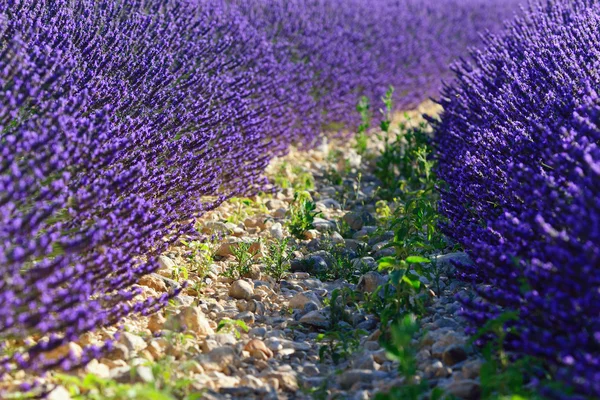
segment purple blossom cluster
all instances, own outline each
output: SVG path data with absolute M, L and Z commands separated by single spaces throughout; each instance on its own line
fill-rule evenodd
M 441 210 L 448 219 L 444 230 L 465 247 L 475 262 L 474 266 L 459 266 L 463 276 L 478 281 L 478 298 L 464 298 L 466 314 L 474 329 L 508 310 L 518 311 L 518 319 L 509 324 L 510 332 L 505 344 L 510 351 L 546 360 L 553 373 L 576 393 L 566 397 L 600 397 L 600 72 L 600 2 L 593 0 L 553 1 L 532 2 L 524 15 L 511 23 L 502 35 L 487 35 L 485 50 L 472 52 L 473 59 L 455 65 L 456 81 L 443 92 L 444 113 L 436 126 L 440 178 L 447 184 L 442 188 Z
M 394 103 L 398 110 L 405 110 L 416 106 L 426 98 L 439 95 L 443 78 L 450 77 L 448 64 L 467 52 L 468 47 L 480 44 L 480 35 L 487 30 L 498 31 L 503 27 L 503 21 L 513 16 L 522 0 L 491 1 L 483 0 L 310 0 L 264 0 L 258 1 L 224 0 L 240 9 L 252 25 L 259 29 L 273 45 L 278 59 L 290 61 L 288 73 L 297 76 L 295 81 L 302 84 L 303 92 L 293 91 L 292 98 L 297 107 L 307 107 L 303 119 L 326 129 L 346 124 L 353 126 L 359 123 L 359 117 L 354 111 L 358 98 L 364 94 L 376 105 L 390 84 L 396 88 Z
M 436 0 L 319 1 L 135 0 L 10 0 L 0 3 L 0 329 L 0 374 L 16 369 L 38 372 L 57 365 L 67 368 L 96 356 L 101 348 L 85 347 L 83 357 L 46 358 L 47 353 L 97 328 L 115 324 L 127 315 L 153 313 L 177 292 L 140 302 L 135 299 L 138 278 L 157 269 L 157 256 L 181 235 L 193 231 L 191 220 L 233 196 L 249 194 L 267 187 L 262 172 L 271 158 L 284 152 L 291 143 L 311 145 L 324 125 L 350 123 L 358 96 L 364 93 L 376 99 L 390 83 L 396 86 L 403 100 L 399 106 L 413 104 L 436 91 L 446 70 L 445 64 L 477 40 L 476 31 L 485 28 L 496 29 L 512 9 L 507 3 L 479 0 L 449 0 L 441 4 Z

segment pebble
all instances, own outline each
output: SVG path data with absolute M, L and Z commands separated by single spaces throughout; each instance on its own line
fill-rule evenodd
M 457 397 L 461 399 L 470 400 L 475 400 L 480 398 L 481 388 L 479 382 L 472 380 L 453 380 L 446 386 L 444 388 L 446 392 Z
M 165 255 L 160 255 L 158 258 L 159 269 L 157 271 L 158 274 L 168 277 L 172 276 L 172 272 L 176 267 L 176 265 L 174 261 L 170 258 Z
M 139 352 L 147 347 L 146 341 L 141 337 L 128 332 L 122 332 L 120 339 L 120 343 L 124 344 L 130 352 Z
M 320 301 L 318 297 L 314 293 L 310 292 L 305 292 L 303 293 L 299 293 L 295 295 L 290 299 L 289 304 L 291 308 L 298 309 L 304 309 L 307 304 L 311 302 L 317 304 L 318 308 L 320 307 Z
M 265 337 L 267 333 L 267 329 L 264 327 L 257 327 L 250 329 L 248 333 L 249 337 L 254 338 L 263 338 Z
M 383 379 L 387 377 L 387 373 L 376 371 L 364 369 L 350 369 L 341 374 L 338 378 L 338 382 L 341 388 L 346 390 L 351 388 L 354 384 L 358 382 L 367 383 L 371 383 L 379 379 Z
M 371 271 L 361 276 L 356 287 L 358 291 L 365 293 L 372 293 L 376 291 L 379 286 L 383 285 L 387 282 L 387 278 L 375 271 Z
M 321 328 L 328 328 L 330 324 L 330 320 L 319 311 L 311 311 L 300 318 L 299 322 L 308 325 Z
M 362 212 L 349 212 L 344 215 L 343 220 L 348 224 L 350 228 L 356 231 L 360 231 L 366 224 L 368 226 L 376 224 L 376 219 L 369 213 L 364 211 Z
M 276 222 L 269 228 L 269 232 L 273 238 L 277 239 L 278 240 L 283 240 L 284 238 L 284 234 L 282 224 L 278 222 Z
M 444 351 L 442 355 L 442 360 L 445 365 L 452 366 L 458 363 L 467 359 L 467 353 L 463 346 L 457 345 L 448 346 Z
M 230 296 L 236 299 L 242 299 L 247 300 L 251 299 L 254 294 L 254 289 L 252 284 L 244 280 L 237 280 L 232 283 L 229 292 L 229 296 Z
M 267 360 L 273 357 L 273 351 L 269 348 L 267 346 L 264 342 L 258 339 L 252 339 L 244 346 L 244 350 L 248 352 L 253 358 L 260 360 Z

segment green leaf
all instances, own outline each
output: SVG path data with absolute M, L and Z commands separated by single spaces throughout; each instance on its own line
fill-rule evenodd
M 407 274 L 402 277 L 402 281 L 406 282 L 407 283 L 412 287 L 415 289 L 419 289 L 421 284 L 421 283 L 414 275 L 410 274 Z
M 387 256 L 389 257 L 384 257 L 380 259 L 378 264 L 379 268 L 379 270 L 391 269 L 395 268 L 398 264 L 398 263 L 395 257 L 391 257 Z
M 405 259 L 405 261 L 409 263 L 427 263 L 432 262 L 427 258 L 419 256 L 410 256 Z

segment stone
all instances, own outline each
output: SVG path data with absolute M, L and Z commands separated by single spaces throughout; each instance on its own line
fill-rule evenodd
M 106 358 L 109 360 L 125 360 L 129 359 L 129 352 L 128 347 L 121 343 L 114 343 L 111 350 L 106 354 Z
M 276 222 L 270 227 L 269 231 L 272 237 L 278 240 L 283 240 L 284 238 L 284 234 L 282 224 L 278 222 Z
M 176 267 L 176 265 L 174 261 L 168 257 L 164 255 L 160 255 L 158 258 L 159 269 L 158 269 L 157 273 L 163 276 L 170 277 L 172 276 L 172 272 Z
M 252 338 L 263 338 L 265 337 L 267 333 L 267 329 L 263 327 L 256 327 L 249 330 L 248 335 Z
M 250 375 L 246 375 L 242 377 L 240 381 L 240 385 L 245 386 L 256 389 L 264 387 L 264 384 L 261 380 L 254 376 Z
M 431 364 L 426 367 L 424 371 L 428 378 L 444 378 L 448 376 L 452 373 L 452 370 L 446 367 L 445 367 L 438 359 Z
M 303 375 L 305 375 L 310 377 L 314 377 L 319 375 L 320 373 L 320 371 L 318 367 L 314 364 L 307 364 L 303 366 Z
M 120 383 L 127 383 L 131 382 L 132 376 L 131 371 L 131 367 L 128 365 L 123 365 L 117 367 L 111 368 L 109 376 L 110 379 Z
M 282 372 L 276 371 L 278 372 L 272 372 L 265 375 L 265 378 L 270 379 L 275 379 L 278 383 L 279 388 L 287 392 L 296 393 L 299 388 L 297 379 L 295 373 L 291 372 Z
M 145 286 L 155 290 L 158 292 L 164 292 L 168 291 L 166 283 L 160 277 L 155 274 L 149 274 L 141 277 L 138 283 L 142 286 Z
M 217 334 L 209 335 L 206 340 L 214 340 L 220 346 L 233 346 L 238 342 L 233 334 L 225 333 L 215 333 Z
M 313 225 L 316 230 L 323 233 L 337 230 L 337 226 L 336 223 L 322 218 L 316 217 L 315 217 L 313 221 Z
M 303 238 L 309 240 L 318 238 L 320 233 L 318 230 L 314 229 L 309 229 L 303 233 Z
M 47 395 L 46 399 L 49 400 L 70 400 L 72 399 L 68 390 L 63 386 L 58 385 L 53 388 L 51 392 Z
M 374 358 L 372 354 L 366 353 L 368 354 L 363 354 L 353 360 L 352 363 L 353 368 L 358 369 L 371 370 L 375 370 L 376 368 L 376 364 Z
M 396 251 L 397 250 L 392 247 L 387 247 L 389 248 L 383 248 L 380 250 L 375 252 L 373 255 L 375 259 L 379 259 L 385 257 L 391 257 L 396 255 Z
M 252 325 L 255 321 L 255 317 L 253 313 L 249 311 L 245 311 L 236 315 L 234 319 L 242 321 L 248 325 Z
M 140 364 L 135 366 L 135 372 L 138 378 L 142 381 L 146 383 L 150 383 L 154 382 L 155 378 L 152 371 L 152 368 L 144 363 L 145 364 Z
M 225 371 L 229 365 L 236 365 L 238 361 L 238 357 L 233 348 L 229 346 L 222 346 L 214 349 L 208 353 L 208 356 L 211 362 L 212 362 L 218 366 L 220 371 Z
M 236 299 L 241 299 L 250 300 L 254 294 L 254 289 L 252 284 L 244 280 L 238 280 L 233 282 L 229 290 L 229 296 L 230 296 Z
M 372 234 L 377 231 L 377 227 L 375 226 L 364 226 L 363 228 L 353 234 L 352 238 L 356 240 L 368 241 L 369 235 Z
M 352 211 L 347 213 L 343 216 L 343 220 L 347 223 L 350 228 L 356 231 L 360 231 L 364 226 L 375 225 L 377 221 L 371 214 L 365 211 L 361 212 L 356 212 Z
M 290 265 L 292 272 L 299 272 L 318 273 L 327 270 L 329 267 L 327 263 L 324 258 L 318 255 L 308 255 L 310 256 L 300 259 L 295 259 L 291 261 Z
M 445 365 L 452 366 L 467 359 L 467 353 L 463 346 L 457 345 L 451 345 L 443 351 L 442 360 Z
M 223 222 L 217 221 L 208 221 L 204 223 L 201 229 L 201 232 L 207 234 L 217 233 L 228 234 L 232 233 L 232 227 L 228 226 L 228 224 Z
M 456 329 L 460 327 L 459 323 L 453 319 L 446 317 L 442 317 L 434 321 L 434 325 L 438 328 L 449 328 Z
M 375 341 L 366 341 L 363 346 L 364 349 L 367 350 L 371 351 L 375 351 L 379 350 L 381 346 L 380 346 L 379 342 Z
M 286 208 L 277 208 L 272 214 L 273 217 L 275 218 L 282 219 L 286 217 L 287 212 Z
M 309 343 L 305 342 L 295 341 L 291 343 L 293 349 L 298 351 L 302 351 L 306 352 L 311 350 L 313 348 L 312 347 Z
M 477 360 L 472 360 L 467 362 L 462 366 L 461 370 L 462 374 L 465 379 L 474 379 L 478 377 L 481 369 L 483 365 L 483 360 L 479 359 L 475 359 Z
M 318 304 L 312 301 L 310 301 L 304 305 L 303 311 L 306 313 L 313 311 L 319 310 L 321 307 L 320 303 Z
M 283 344 L 281 340 L 279 338 L 275 337 L 268 337 L 264 342 L 267 347 L 271 350 L 277 352 L 283 349 Z
M 480 398 L 481 392 L 481 388 L 479 382 L 472 380 L 464 379 L 466 380 L 456 380 L 444 387 L 447 393 L 455 396 L 461 399 L 470 400 L 475 400 Z
M 376 291 L 378 287 L 386 283 L 387 282 L 387 278 L 375 271 L 371 271 L 361 276 L 356 287 L 357 290 L 363 293 L 372 293 Z
M 311 311 L 300 318 L 299 322 L 308 325 L 320 328 L 328 328 L 330 324 L 330 320 L 319 311 Z
M 351 388 L 355 383 L 359 382 L 368 383 L 373 383 L 375 380 L 387 378 L 387 374 L 383 372 L 370 370 L 356 369 L 350 369 L 341 374 L 338 378 L 338 383 L 342 389 L 347 390 Z
M 163 327 L 166 322 L 166 318 L 163 316 L 162 312 L 157 312 L 149 317 L 147 328 L 153 333 L 160 331 Z
M 197 336 L 202 337 L 209 335 L 214 334 L 214 330 L 211 326 L 209 321 L 199 307 L 189 306 L 184 308 L 178 316 L 180 325 L 184 325 L 188 331 L 194 332 Z
M 302 292 L 304 293 L 299 293 L 293 296 L 289 301 L 289 306 L 295 309 L 303 309 L 308 303 L 312 302 L 320 306 L 320 301 L 318 297 L 314 293 L 310 292 Z
M 133 334 L 129 332 L 123 332 L 120 337 L 119 341 L 127 347 L 130 352 L 136 353 L 146 348 L 147 346 L 146 341 L 141 337 L 137 335 Z
M 287 207 L 287 203 L 284 201 L 276 199 L 269 199 L 265 204 L 265 205 L 269 211 L 270 210 L 284 209 Z
M 433 259 L 436 263 L 438 267 L 446 268 L 450 270 L 454 270 L 454 262 L 467 265 L 473 265 L 473 262 L 466 252 L 455 252 L 454 253 L 450 253 L 442 255 L 434 256 Z
M 369 246 L 373 246 L 381 242 L 388 241 L 389 241 L 394 238 L 396 232 L 392 231 L 387 231 L 383 233 L 384 234 L 374 236 L 369 238 L 368 240 L 368 244 Z
M 339 232 L 332 232 L 330 235 L 330 239 L 334 244 L 339 245 L 345 245 L 345 240 Z
M 342 208 L 341 204 L 337 201 L 331 198 L 325 198 L 315 203 L 317 209 L 321 211 L 326 211 L 330 209 L 337 210 L 341 210 Z
M 244 221 L 244 225 L 248 228 L 258 228 L 261 230 L 267 229 L 266 228 L 265 216 L 260 217 L 259 215 L 259 217 L 255 217 L 247 218 Z
M 378 268 L 378 264 L 373 257 L 363 257 L 361 258 L 357 258 L 353 260 L 352 261 L 352 266 L 355 271 L 373 270 L 377 270 Z
M 273 357 L 273 351 L 267 347 L 263 341 L 258 339 L 252 339 L 244 346 L 244 350 L 248 352 L 253 358 L 260 360 L 267 360 Z
M 433 343 L 431 352 L 433 357 L 437 358 L 441 358 L 443 353 L 449 346 L 454 345 L 463 345 L 466 343 L 466 339 L 464 336 L 453 331 L 448 331 L 440 336 L 437 340 Z
M 110 375 L 110 371 L 108 366 L 104 364 L 99 362 L 97 359 L 94 359 L 88 363 L 85 367 L 85 372 L 93 374 L 98 377 L 101 378 L 108 378 Z
M 70 342 L 66 344 L 61 346 L 60 346 L 53 350 L 46 352 L 44 355 L 47 360 L 58 360 L 68 356 L 78 359 L 82 357 L 83 351 L 80 345 L 74 342 Z

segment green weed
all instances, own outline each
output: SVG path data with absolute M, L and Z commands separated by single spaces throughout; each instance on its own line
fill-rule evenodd
M 282 240 L 271 242 L 268 246 L 267 254 L 264 259 L 265 263 L 265 272 L 279 282 L 289 273 L 290 267 L 290 262 L 294 248 L 289 245 L 289 237 Z
M 258 254 L 258 250 L 251 251 L 251 247 L 257 242 L 242 242 L 231 245 L 231 251 L 236 261 L 233 263 L 229 264 L 228 268 L 223 272 L 223 275 L 232 279 L 238 279 L 247 276 L 251 273 L 251 268 L 254 262 L 254 257 Z
M 320 211 L 316 211 L 316 206 L 308 192 L 296 192 L 294 195 L 294 200 L 290 206 L 289 213 L 290 218 L 287 224 L 291 234 L 298 238 L 303 238 L 304 233 L 308 230 L 313 228 L 314 218 L 322 214 Z

